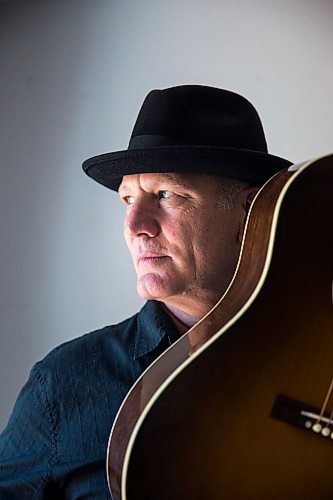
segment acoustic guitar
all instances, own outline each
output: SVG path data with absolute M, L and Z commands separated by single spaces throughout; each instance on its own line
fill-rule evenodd
M 213 310 L 150 366 L 133 387 L 119 411 L 110 435 L 107 463 L 109 485 L 113 500 L 217 500 L 224 499 L 247 500 L 329 500 L 333 499 L 333 316 L 332 293 L 333 263 L 333 153 L 305 163 L 295 172 L 283 171 L 272 178 L 259 192 L 251 208 L 237 270 L 228 290 Z

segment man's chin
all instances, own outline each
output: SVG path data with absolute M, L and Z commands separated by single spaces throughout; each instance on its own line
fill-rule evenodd
M 148 273 L 138 278 L 137 283 L 137 292 L 140 297 L 146 300 L 162 300 L 170 296 L 171 292 L 170 283 L 168 286 L 168 280 L 157 273 Z

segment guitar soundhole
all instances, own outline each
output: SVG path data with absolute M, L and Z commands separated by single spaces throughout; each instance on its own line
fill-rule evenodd
M 297 427 L 302 428 L 326 439 L 333 439 L 333 422 L 332 415 L 321 414 L 320 410 L 314 407 L 283 395 L 278 395 L 271 412 L 271 417 Z

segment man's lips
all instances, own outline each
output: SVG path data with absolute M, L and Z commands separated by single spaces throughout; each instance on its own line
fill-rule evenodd
M 143 254 L 139 256 L 138 255 L 137 262 L 140 264 L 146 264 L 153 263 L 157 263 L 163 259 L 168 258 L 168 257 L 169 256 L 165 255 L 150 253 L 146 253 L 148 254 Z

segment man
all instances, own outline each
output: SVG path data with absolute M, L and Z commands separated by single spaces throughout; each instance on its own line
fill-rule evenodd
M 246 99 L 229 91 L 203 86 L 180 86 L 150 92 L 143 103 L 127 150 L 98 156 L 87 160 L 83 166 L 86 173 L 96 181 L 119 193 L 125 205 L 125 237 L 136 267 L 138 293 L 148 301 L 139 313 L 118 325 L 110 326 L 67 343 L 55 349 L 32 369 L 29 379 L 20 394 L 9 422 L 0 439 L 0 498 L 108 498 L 105 470 L 106 449 L 110 429 L 121 402 L 134 382 L 153 360 L 210 310 L 225 291 L 235 271 L 248 208 L 258 187 L 278 171 L 291 165 L 288 161 L 268 154 L 262 125 L 255 109 Z

